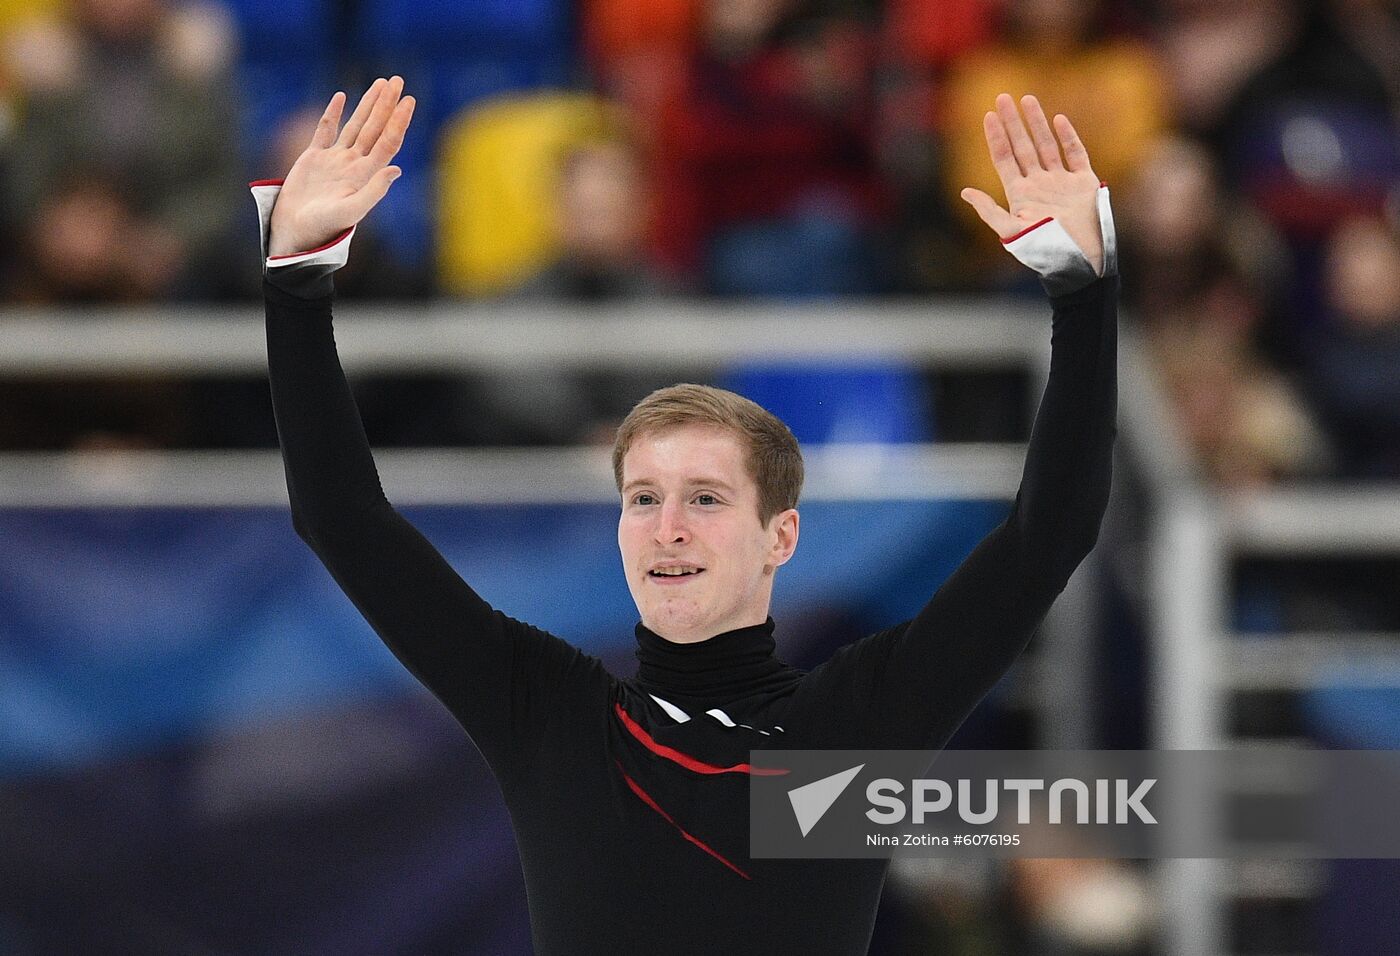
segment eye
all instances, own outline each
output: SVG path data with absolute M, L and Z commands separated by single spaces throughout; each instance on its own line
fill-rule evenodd
M 634 504 L 645 505 L 652 503 L 654 499 L 652 495 L 648 493 L 641 493 L 636 495 L 633 500 Z
M 703 505 L 708 504 L 717 504 L 718 501 L 713 494 L 703 493 L 696 496 L 696 501 Z

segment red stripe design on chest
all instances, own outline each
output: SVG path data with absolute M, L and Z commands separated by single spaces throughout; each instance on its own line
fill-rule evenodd
M 790 771 L 782 768 L 756 768 L 747 762 L 724 767 L 702 761 L 681 751 L 658 742 L 626 712 L 620 703 L 615 703 L 615 712 L 625 729 L 646 748 L 659 756 L 672 761 L 694 772 L 704 774 L 739 773 L 762 776 L 786 775 Z
M 751 880 L 750 876 L 722 855 L 702 841 L 685 830 L 638 784 L 623 769 L 620 762 L 615 762 L 629 788 L 648 806 L 674 827 L 685 839 L 716 859 L 744 879 Z

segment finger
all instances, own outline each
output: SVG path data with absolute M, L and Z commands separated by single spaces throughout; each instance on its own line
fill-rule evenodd
M 1015 234 L 1020 227 L 1019 221 L 997 203 L 986 193 L 978 189 L 969 187 L 963 189 L 960 194 L 961 198 L 972 206 L 980 218 L 1002 238 L 1007 238 Z
M 379 138 L 398 103 L 402 94 L 404 83 L 402 76 L 393 76 L 376 102 L 367 121 L 354 142 L 354 148 L 361 153 L 368 155 Z
M 322 115 L 312 136 L 310 146 L 316 148 L 326 149 L 334 143 L 345 100 L 345 94 L 337 91 L 332 97 Z
M 382 78 L 378 78 L 372 83 L 363 96 L 351 117 L 342 130 L 337 142 L 338 146 L 347 147 L 354 144 L 387 81 Z
M 1043 110 L 1036 97 L 1032 95 L 1027 95 L 1022 98 L 1021 104 L 1027 125 L 1042 167 L 1048 170 L 1063 169 L 1058 142 L 1054 136 Z
M 349 197 L 346 201 L 354 221 L 358 222 L 386 195 L 391 185 L 401 174 L 401 169 L 396 166 L 388 166 L 373 175 L 365 186 Z
M 1005 191 L 1009 195 L 1013 184 L 1024 175 L 1016 160 L 1001 120 L 994 112 L 987 112 L 984 117 L 984 132 L 992 162 Z
M 1013 100 L 1008 94 L 999 94 L 996 100 L 996 111 L 1004 126 L 1016 159 L 1023 172 L 1029 172 L 1041 168 L 1034 146 Z
M 398 152 L 401 147 L 416 104 L 415 98 L 410 95 L 404 97 L 396 106 L 385 127 L 375 144 L 370 154 L 373 165 L 378 166 L 388 163 Z
M 1087 151 L 1073 126 L 1067 117 L 1062 114 L 1057 114 L 1054 118 L 1055 128 L 1064 151 L 1067 168 L 1073 172 L 1091 169 Z

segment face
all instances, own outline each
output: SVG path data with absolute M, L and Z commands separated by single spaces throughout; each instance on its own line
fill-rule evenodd
M 48 199 L 35 223 L 34 251 L 40 270 L 50 276 L 61 277 L 64 285 L 71 289 L 95 290 L 110 281 L 121 254 L 123 238 L 130 226 L 130 212 L 116 192 L 101 184 L 84 182 L 76 184 Z
M 764 623 L 768 615 L 775 569 L 790 559 L 798 539 L 798 512 L 793 508 L 776 515 L 764 526 L 758 519 L 758 488 L 745 467 L 743 446 L 735 433 L 714 426 L 687 425 L 638 436 L 623 459 L 623 488 L 618 540 L 628 585 L 644 623 L 651 631 L 676 643 L 695 643 L 736 628 Z M 662 575 L 661 569 L 690 573 Z
M 1357 218 L 1342 225 L 1329 242 L 1327 266 L 1327 286 L 1332 307 L 1339 312 L 1345 321 L 1358 328 L 1379 328 L 1400 321 L 1400 243 L 1383 222 L 1372 218 Z
M 1210 233 L 1219 201 L 1208 156 L 1200 147 L 1182 140 L 1167 139 L 1159 142 L 1149 153 L 1140 173 L 1134 193 L 1138 231 L 1154 248 L 1187 252 Z
M 642 211 L 645 205 L 635 160 L 624 148 L 609 145 L 597 147 L 579 155 L 562 184 L 559 215 L 561 238 L 566 248 L 581 258 L 598 262 L 627 264 L 638 256 L 643 233 Z

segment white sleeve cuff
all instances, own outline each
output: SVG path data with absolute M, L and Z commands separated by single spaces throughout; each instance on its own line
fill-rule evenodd
M 1101 182 L 1096 198 L 1103 245 L 1103 272 L 1096 272 L 1086 256 L 1056 219 L 1047 218 L 1002 241 L 1007 250 L 1025 265 L 1038 273 L 1047 292 L 1052 296 L 1066 294 L 1087 286 L 1098 278 L 1117 274 L 1116 238 L 1107 185 Z
M 287 269 L 297 266 L 319 266 L 318 271 L 329 273 L 341 268 L 348 260 L 350 243 L 356 229 L 354 225 L 331 241 L 319 247 L 302 252 L 273 256 L 267 255 L 270 227 L 270 218 L 284 180 L 258 180 L 249 184 L 256 203 L 260 224 L 261 253 L 264 259 L 264 271 Z

